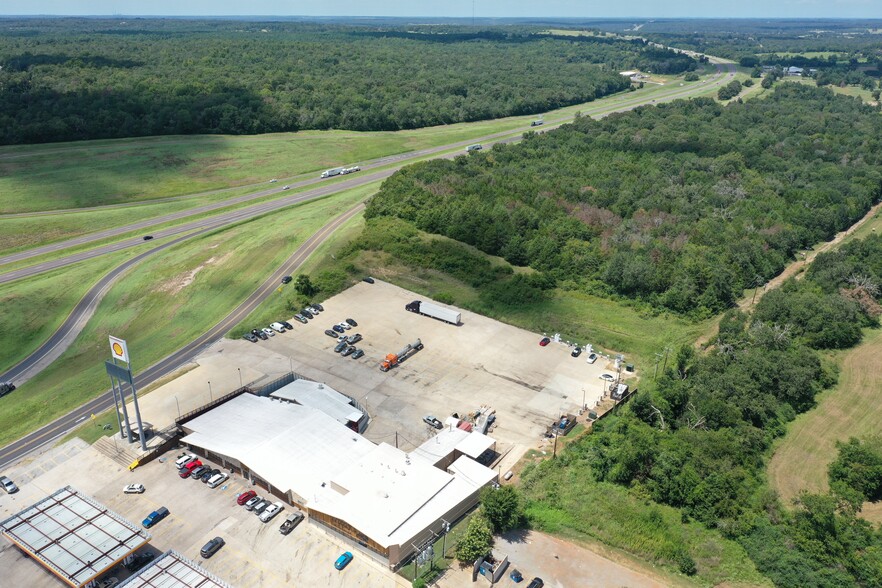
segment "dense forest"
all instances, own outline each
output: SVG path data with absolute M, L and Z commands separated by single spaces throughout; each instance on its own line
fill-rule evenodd
M 77 19 L 51 20 L 4 20 L 0 40 L 0 143 L 26 143 L 167 134 L 215 133 L 244 134 L 311 129 L 394 130 L 534 113 L 588 101 L 629 88 L 630 82 L 616 72 L 637 67 L 670 74 L 696 67 L 693 59 L 634 40 L 628 41 L 602 37 L 557 37 L 522 28 L 471 30 L 415 26 L 404 30 L 381 30 L 376 27 L 270 22 L 113 20 Z
M 797 250 L 829 238 L 852 224 L 882 197 L 882 172 L 880 168 L 882 121 L 875 109 L 827 90 L 783 83 L 764 100 L 723 106 L 707 98 L 648 107 L 596 121 L 584 118 L 544 135 L 528 133 L 519 145 L 502 145 L 452 161 L 434 160 L 405 168 L 387 180 L 366 207 L 368 220 L 392 215 L 426 232 L 444 235 L 538 272 L 529 277 L 515 276 L 521 286 L 547 287 L 555 285 L 604 295 L 626 297 L 686 315 L 707 316 L 730 307 L 743 290 L 777 275 Z
M 816 350 L 851 346 L 859 340 L 861 327 L 878 325 L 882 263 L 882 237 L 875 236 L 849 243 L 836 252 L 819 255 L 804 279 L 767 294 L 751 316 L 732 310 L 724 316 L 713 348 L 703 355 L 686 346 L 656 382 L 644 382 L 640 393 L 617 415 L 596 425 L 592 434 L 570 447 L 559 461 L 543 463 L 524 478 L 526 494 L 532 501 L 553 501 L 559 476 L 624 486 L 658 503 L 680 508 L 684 521 L 697 520 L 739 542 L 765 576 L 784 587 L 882 586 L 882 531 L 857 516 L 864 501 L 882 498 L 882 443 L 879 438 L 853 439 L 839 445 L 840 455 L 830 466 L 831 494 L 801 494 L 793 510 L 784 509 L 764 480 L 764 467 L 772 442 L 796 414 L 812 407 L 815 394 L 833 383 L 834 377 Z M 692 553 L 652 554 L 688 574 L 696 571 Z M 839 329 L 848 334 L 845 338 L 832 331 Z M 552 509 L 567 506 L 560 500 Z

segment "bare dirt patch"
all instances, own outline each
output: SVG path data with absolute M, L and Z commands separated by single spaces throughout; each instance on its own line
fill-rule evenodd
M 208 266 L 213 265 L 221 265 L 233 254 L 231 252 L 218 258 L 213 256 L 195 268 L 168 280 L 158 287 L 159 291 L 169 293 L 173 295 L 178 293 L 191 284 L 192 284 L 199 272 Z

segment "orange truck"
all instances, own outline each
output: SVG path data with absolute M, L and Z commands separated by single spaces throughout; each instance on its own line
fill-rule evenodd
M 403 361 L 412 354 L 423 349 L 423 345 L 420 339 L 418 339 L 414 342 L 409 344 L 396 354 L 388 354 L 380 365 L 380 370 L 384 372 L 388 371 Z

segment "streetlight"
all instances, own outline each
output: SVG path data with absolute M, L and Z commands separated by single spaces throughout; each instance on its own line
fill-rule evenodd
M 243 387 L 241 369 L 237 367 L 238 375 L 239 373 L 240 384 L 240 388 Z
M 182 417 L 181 416 L 181 415 L 178 398 L 177 396 L 173 397 L 175 398 L 177 409 L 179 417 L 178 418 Z
M 210 397 L 210 401 L 213 401 L 212 390 L 210 381 L 208 381 L 208 385 Z

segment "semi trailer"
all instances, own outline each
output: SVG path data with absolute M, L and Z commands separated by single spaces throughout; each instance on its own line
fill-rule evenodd
M 388 371 L 414 353 L 423 349 L 423 345 L 420 339 L 417 339 L 416 341 L 407 345 L 400 351 L 396 354 L 388 354 L 380 365 L 380 370 L 384 372 Z
M 412 312 L 435 318 L 454 325 L 459 325 L 462 313 L 430 302 L 415 300 L 405 306 L 406 310 Z

